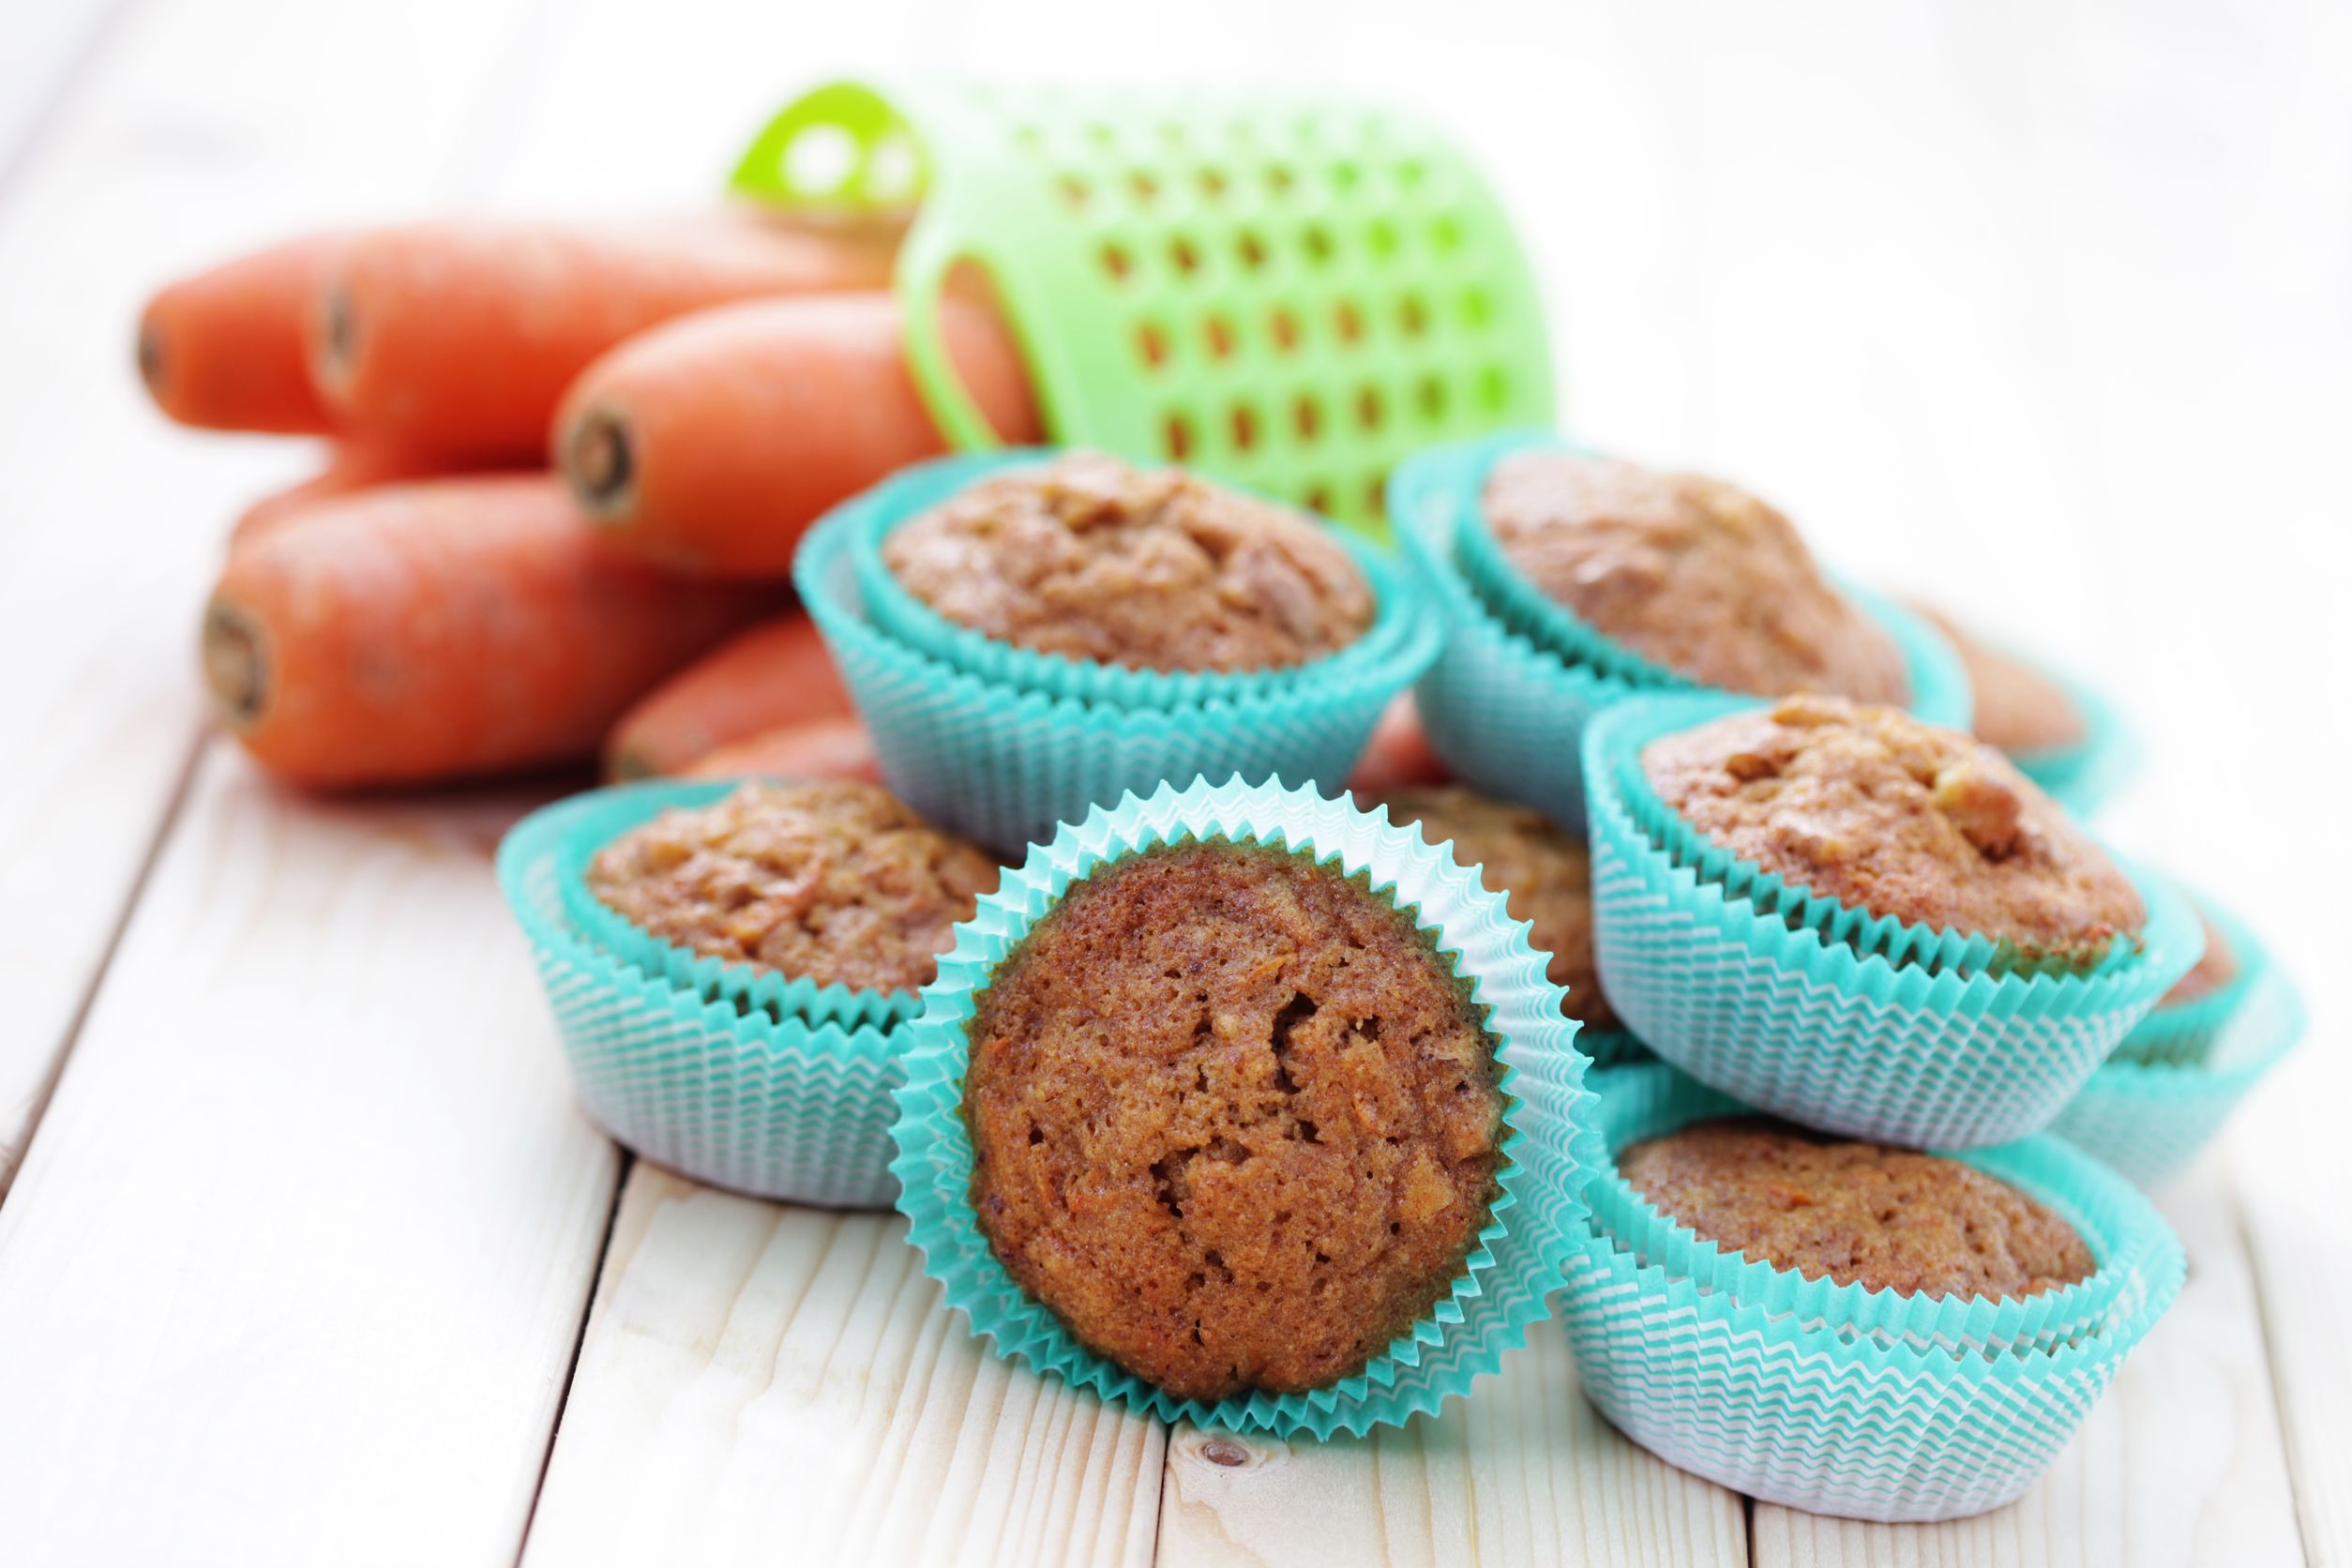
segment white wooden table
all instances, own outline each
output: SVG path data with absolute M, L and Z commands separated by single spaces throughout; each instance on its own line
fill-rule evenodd
M 1132 18 L 1097 4 L 541 0 L 0 0 L 0 1562 L 1091 1561 L 2352 1562 L 2352 1233 L 2342 876 L 2352 864 L 2344 450 L 2352 407 L 2352 20 L 2341 6 L 1918 4 L 1353 7 L 1214 0 Z M 306 460 L 290 447 L 173 432 L 144 410 L 128 362 L 136 304 L 172 272 L 293 228 L 440 209 L 598 210 L 694 203 L 781 95 L 823 73 L 908 68 L 1307 79 L 1417 102 L 1472 144 L 1521 215 L 1550 290 L 1577 431 L 1630 452 L 1714 467 L 1778 497 L 1848 570 L 1932 591 L 2121 692 L 2152 741 L 2148 778 L 2105 825 L 2252 914 L 2306 984 L 2314 1037 L 2165 1205 L 2193 1258 L 2189 1289 L 2044 1483 L 2000 1514 L 1940 1528 L 1866 1529 L 1751 1504 L 1636 1451 L 1593 1416 L 1552 1333 L 1442 1420 L 1330 1446 L 1217 1442 L 1121 1414 L 987 1357 L 940 1305 L 891 1217 L 797 1212 L 710 1191 L 620 1155 L 577 1110 L 488 855 L 528 794 L 324 806 L 279 793 L 201 729 L 194 621 L 234 506 Z

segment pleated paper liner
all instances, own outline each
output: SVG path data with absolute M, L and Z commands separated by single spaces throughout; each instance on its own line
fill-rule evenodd
M 707 998 L 732 1001 L 741 1010 L 760 1009 L 779 1019 L 788 1017 L 886 1028 L 912 1017 L 920 1008 L 915 993 L 861 989 L 786 976 L 766 966 L 700 954 L 656 935 L 596 898 L 586 881 L 589 867 L 602 848 L 668 809 L 705 807 L 738 789 L 738 781 L 650 781 L 612 787 L 574 798 L 570 832 L 559 848 L 557 884 L 566 916 L 589 942 L 641 972 Z
M 502 843 L 497 863 L 502 888 L 531 948 L 576 1088 L 591 1112 L 619 1141 L 647 1157 L 702 1182 L 767 1198 L 835 1207 L 886 1207 L 897 1192 L 889 1172 L 892 1090 L 903 1079 L 897 1030 L 751 1007 L 639 967 L 600 945 L 571 918 L 561 884 L 578 840 L 604 829 L 614 807 L 605 792 L 546 807 L 519 824 Z
M 1300 778 L 1337 783 L 1349 774 L 1385 706 L 1434 659 L 1443 631 L 1408 576 L 1394 573 L 1388 587 L 1407 611 L 1403 634 L 1379 658 L 1327 671 L 1325 678 L 1232 700 L 1133 709 L 1033 690 L 981 677 L 910 645 L 873 624 L 858 590 L 852 555 L 860 515 L 853 505 L 829 516 L 803 540 L 794 579 L 869 730 L 885 776 L 897 793 L 927 819 L 1009 854 L 1052 838 L 1059 825 L 1082 820 L 1090 807 L 1197 777 Z
M 1485 475 L 1500 454 L 1528 447 L 1563 445 L 1548 433 L 1521 432 L 1471 444 L 1434 448 L 1403 464 L 1390 483 L 1390 509 L 1415 576 L 1426 585 L 1447 622 L 1446 645 L 1419 684 L 1415 702 L 1433 748 L 1463 780 L 1489 793 L 1532 806 L 1572 830 L 1582 829 L 1586 808 L 1583 775 L 1577 760 L 1582 735 L 1600 711 L 1646 688 L 1624 671 L 1638 662 L 1676 689 L 1697 689 L 1623 649 L 1605 669 L 1515 628 L 1481 596 L 1457 558 L 1456 540 L 1468 519 L 1477 520 Z M 1914 712 L 1929 722 L 1965 729 L 1971 706 L 1966 674 L 1950 644 L 1919 618 L 1874 594 L 1841 585 L 1894 638 L 1904 656 Z
M 1808 895 L 1709 844 L 1658 799 L 1640 774 L 1639 750 L 1651 740 L 1756 704 L 1756 700 L 1711 694 L 1651 694 L 1617 705 L 1596 720 L 1585 739 L 1598 968 L 1614 1007 L 1650 1048 L 1713 1088 L 1806 1125 L 1909 1147 L 1964 1148 L 2008 1141 L 2047 1126 L 2201 951 L 2202 934 L 2185 901 L 2164 881 L 2124 865 L 2148 909 L 2144 930 L 2090 969 L 2022 968 L 1990 938 L 1897 922 Z
M 1303 665 L 1251 671 L 1167 671 L 1135 668 L 1026 649 L 952 622 L 900 585 L 883 559 L 888 535 L 977 482 L 999 473 L 1040 466 L 1059 455 L 1051 449 L 1026 448 L 936 460 L 906 470 L 849 504 L 857 516 L 849 547 L 859 596 L 874 626 L 917 651 L 986 681 L 1110 707 L 1173 709 L 1264 698 L 1319 683 L 1344 682 L 1391 656 L 1430 610 L 1388 557 L 1361 536 L 1338 532 L 1333 537 L 1363 572 L 1376 600 L 1375 620 L 1356 643 Z
M 2195 1060 L 2134 1061 L 2122 1049 L 2100 1067 L 2055 1123 L 2054 1132 L 2145 1188 L 2158 1188 L 2184 1172 L 2222 1129 L 2243 1097 L 2294 1048 L 2304 1033 L 2307 1017 L 2299 994 L 2284 970 L 2267 961 L 2223 1025 Z
M 1984 1355 L 2054 1349 L 2099 1332 L 2122 1299 L 2139 1290 L 2179 1249 L 2161 1217 L 2136 1192 L 2049 1138 L 2034 1138 L 1953 1156 L 2036 1197 L 2068 1222 L 2092 1252 L 2097 1271 L 2076 1284 L 2019 1298 L 1932 1297 L 1836 1283 L 1726 1251 L 1649 1202 L 1614 1164 L 1626 1147 L 1709 1119 L 1752 1114 L 1750 1108 L 1661 1063 L 1594 1074 L 1604 1136 L 1612 1162 L 1587 1188 L 1594 1227 L 1646 1264 L 1659 1267 L 1673 1277 L 1849 1340 Z
M 949 1300 L 1001 1353 L 1156 1419 L 1319 1438 L 1403 1422 L 1463 1394 L 1542 1318 L 1584 1210 L 1578 1194 L 1601 1156 L 1582 1058 L 1543 961 L 1499 897 L 1412 833 L 1311 792 L 1233 781 L 1159 790 L 1093 812 L 1036 850 L 960 930 L 912 1032 L 895 1138 L 911 1235 Z M 1262 845 L 1334 865 L 1410 916 L 1470 982 L 1499 1044 L 1507 1106 L 1500 1197 L 1450 1295 L 1359 1373 L 1310 1393 L 1247 1395 L 1215 1402 L 1178 1399 L 1084 1349 L 1053 1314 L 1018 1289 L 981 1235 L 969 1208 L 972 1151 L 961 1109 L 969 1020 L 995 969 L 1071 885 L 1139 850 L 1197 839 Z
M 2013 758 L 2018 767 L 2076 817 L 2088 820 L 2130 783 L 2139 771 L 2145 755 L 2139 739 L 2116 705 L 2097 689 L 2048 666 L 2041 666 L 2043 674 L 2064 689 L 2086 723 L 2085 739 L 2072 746 L 2016 754 Z
M 2267 987 L 2284 980 L 2267 946 L 2246 923 L 2200 893 L 2182 888 L 2193 908 L 2208 919 L 2237 961 L 2238 972 L 2229 981 L 2202 996 L 2177 1004 L 2161 1000 L 2117 1048 L 2112 1061 L 2148 1064 L 2196 1064 L 2203 1063 L 2248 1003 Z

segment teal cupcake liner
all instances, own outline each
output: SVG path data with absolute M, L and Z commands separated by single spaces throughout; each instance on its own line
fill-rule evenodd
M 586 882 L 589 866 L 604 846 L 667 809 L 705 807 L 730 794 L 741 782 L 650 780 L 601 790 L 578 798 L 578 815 L 566 818 L 572 829 L 558 849 L 558 887 L 565 914 L 587 942 L 642 972 L 708 999 L 731 1001 L 741 1010 L 761 1009 L 778 1018 L 789 1017 L 885 1028 L 912 1018 L 921 1007 L 916 993 L 867 990 L 787 976 L 763 966 L 698 953 L 656 935 L 597 899 Z
M 1945 931 L 1871 915 L 1787 884 L 1710 844 L 1659 801 L 1640 774 L 1639 751 L 1650 740 L 1755 704 L 1756 700 L 1705 693 L 1649 695 L 1617 706 L 1596 721 L 1585 738 L 1598 970 L 1616 1012 L 1650 1048 L 1713 1088 L 1788 1119 L 1828 1130 L 1908 1147 L 1966 1148 L 2009 1141 L 2047 1126 L 2201 951 L 2202 935 L 2186 902 L 2163 881 L 2125 865 L 2149 912 L 2137 944 L 2123 942 L 2089 971 L 2018 968 L 1983 934 Z
M 1385 706 L 1436 657 L 1443 628 L 1402 575 L 1393 577 L 1409 609 L 1403 633 L 1378 659 L 1327 670 L 1324 678 L 1233 700 L 1134 710 L 1035 691 L 984 678 L 909 645 L 873 624 L 857 591 L 853 555 L 859 515 L 853 508 L 836 512 L 805 538 L 795 562 L 795 582 L 866 721 L 887 782 L 912 807 L 935 823 L 1008 853 L 1051 838 L 1058 825 L 1082 819 L 1089 808 L 1172 781 L 1237 776 L 1339 782 L 1349 774 Z
M 751 1008 L 633 964 L 597 943 L 571 918 L 562 886 L 572 848 L 607 821 L 618 791 L 595 792 L 545 808 L 520 822 L 501 844 L 497 868 L 503 891 L 531 949 L 578 1093 L 591 1113 L 620 1143 L 701 1182 L 772 1199 L 828 1207 L 886 1208 L 897 1192 L 889 1169 L 892 1092 L 903 1079 L 897 1030 Z
M 856 517 L 851 551 L 858 594 L 874 626 L 927 656 L 988 681 L 1054 696 L 1121 708 L 1184 708 L 1218 701 L 1244 701 L 1315 683 L 1343 681 L 1390 656 L 1429 611 L 1386 556 L 1361 536 L 1333 530 L 1334 540 L 1349 554 L 1367 580 L 1376 603 L 1375 620 L 1358 641 L 1310 663 L 1259 671 L 1167 671 L 1135 668 L 1026 649 L 950 621 L 898 582 L 884 562 L 883 547 L 890 533 L 992 474 L 1038 465 L 1060 454 L 1052 448 L 1026 448 L 936 459 L 912 467 L 845 505 Z
M 1576 1037 L 1576 1047 L 1589 1057 L 1595 1070 L 1656 1062 L 1656 1056 L 1632 1033 L 1621 1029 L 1606 1030 L 1580 1028 Z
M 2147 1062 L 2130 1061 L 2122 1050 L 2100 1067 L 2054 1123 L 2053 1132 L 2147 1190 L 2161 1187 L 2188 1168 L 2220 1131 L 2244 1096 L 2289 1054 L 2303 1035 L 2307 1020 L 2300 996 L 2284 970 L 2268 964 L 2196 1062 Z
M 2038 666 L 2045 676 L 2064 689 L 2085 721 L 2086 736 L 2073 746 L 2012 754 L 2017 767 L 2076 817 L 2088 820 L 2135 777 L 2144 761 L 2144 748 L 2135 732 L 2116 705 L 2096 689 L 2045 665 Z
M 1612 1163 L 1586 1189 L 1594 1227 L 1646 1264 L 1709 1291 L 1764 1307 L 1773 1316 L 1851 1341 L 1985 1355 L 2055 1349 L 2093 1334 L 2179 1254 L 2179 1244 L 2162 1219 L 2136 1191 L 2051 1138 L 2034 1138 L 1953 1156 L 2040 1199 L 2065 1218 L 2092 1252 L 2097 1270 L 2083 1282 L 2021 1298 L 1932 1297 L 1836 1283 L 1726 1251 L 1656 1207 L 1625 1179 L 1614 1162 L 1627 1146 L 1702 1121 L 1749 1113 L 1751 1108 L 1661 1063 L 1595 1075 L 1603 1135 Z
M 1508 917 L 1504 900 L 1411 832 L 1312 792 L 1233 781 L 1160 789 L 1092 812 L 1037 849 L 963 927 L 912 1031 L 892 1168 L 904 1187 L 899 1206 L 946 1297 L 1001 1353 L 1156 1419 L 1319 1438 L 1401 1422 L 1464 1394 L 1542 1319 L 1584 1212 L 1579 1194 L 1601 1154 L 1575 1030 L 1522 924 Z M 1280 1395 L 1261 1392 L 1214 1402 L 1175 1398 L 1083 1348 L 1051 1312 L 1021 1292 L 994 1255 L 969 1210 L 972 1151 L 961 1108 L 969 1018 L 996 968 L 1072 884 L 1138 850 L 1198 839 L 1260 844 L 1335 865 L 1409 913 L 1470 980 L 1500 1046 L 1507 1109 L 1500 1198 L 1450 1296 L 1359 1373 L 1324 1389 Z
M 2221 935 L 2237 962 L 2238 972 L 2230 981 L 2205 995 L 2179 1004 L 2158 1003 L 2118 1046 L 2111 1060 L 2118 1063 L 2196 1064 L 2206 1060 L 2247 1003 L 2275 982 L 2276 967 L 2267 947 L 2245 923 L 2200 893 L 2183 889 L 2194 910 L 2203 914 Z
M 1416 578 L 1426 584 L 1446 624 L 1446 644 L 1419 684 L 1415 703 L 1432 747 L 1459 777 L 1482 791 L 1533 807 L 1572 830 L 1582 827 L 1587 808 L 1579 746 L 1585 731 L 1601 711 L 1647 688 L 1631 679 L 1567 656 L 1507 624 L 1476 592 L 1458 561 L 1455 543 L 1466 518 L 1476 520 L 1485 474 L 1500 455 L 1531 445 L 1563 445 L 1548 434 L 1522 432 L 1470 444 L 1433 447 L 1404 463 L 1390 481 L 1389 510 Z M 1966 729 L 1971 698 L 1964 671 L 1952 647 L 1920 618 L 1865 589 L 1840 586 L 1893 636 L 1904 655 L 1914 712 L 1930 723 Z M 1696 690 L 1686 679 L 1660 671 L 1674 689 Z

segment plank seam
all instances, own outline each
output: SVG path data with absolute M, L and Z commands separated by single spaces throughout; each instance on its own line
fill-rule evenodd
M 2243 1246 L 2250 1285 L 2255 1299 L 2254 1322 L 2273 1395 L 2273 1413 L 2286 1467 L 2298 1547 L 2306 1565 L 2314 1562 L 2306 1500 L 2307 1489 L 2316 1489 L 2318 1479 L 2306 1474 L 2306 1462 L 2295 1441 L 2296 1425 L 2290 1418 L 2292 1393 L 2270 1345 L 2278 1333 L 2272 1319 L 2264 1249 L 2255 1244 L 2239 1186 L 2234 1157 L 2224 1156 L 2219 1175 L 2224 1203 Z
M 68 63 L 58 73 L 53 87 L 11 152 L 0 156 L 0 207 L 4 207 L 18 179 L 34 159 L 35 153 L 50 136 L 67 106 L 74 100 L 96 62 L 101 57 L 123 20 L 141 0 L 112 0 L 77 45 Z

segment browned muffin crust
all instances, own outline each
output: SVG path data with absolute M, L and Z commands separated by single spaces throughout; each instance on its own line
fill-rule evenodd
M 1145 851 L 1076 886 L 1000 968 L 975 1003 L 964 1106 L 976 1153 L 971 1198 L 981 1229 L 1014 1279 L 1094 1351 L 1179 1396 L 1216 1399 L 1248 1390 L 1296 1391 L 1327 1385 L 1358 1370 L 1449 1292 L 1497 1195 L 1502 1104 L 1493 1044 L 1458 982 L 1423 934 L 1358 882 L 1284 852 L 1215 843 Z
M 1080 453 L 986 479 L 891 533 L 882 549 L 885 565 L 907 591 L 954 623 L 1038 652 L 1140 669 L 1233 671 L 1288 668 L 1332 654 L 1360 640 L 1374 620 L 1374 595 L 1356 563 L 1326 529 L 1293 509 L 1221 488 L 1175 468 L 1140 470 L 1103 455 Z
M 1899 705 L 1909 698 L 1902 651 L 1887 631 L 1831 586 L 1787 518 L 1757 498 L 1723 481 L 1552 451 L 1513 453 L 1494 465 L 1484 490 L 1484 512 L 1506 559 L 1528 581 L 1604 635 L 1708 687 L 1771 695 L 1815 689 Z
M 706 807 L 667 810 L 600 850 L 588 870 L 589 888 L 599 900 L 654 934 L 701 954 L 761 965 L 795 978 L 882 991 L 915 990 L 935 977 L 938 955 L 952 945 L 952 926 L 972 915 L 978 896 L 995 887 L 1001 868 L 985 852 L 927 824 L 891 793 L 869 783 L 836 780 L 792 784 L 750 783 Z
M 2201 907 L 2196 911 L 2205 937 L 2205 947 L 2197 963 L 2159 1001 L 2159 1007 L 2176 1006 L 2199 1000 L 2236 981 L 2241 970 L 2234 948 Z
M 1627 1148 L 1618 1162 L 1625 1180 L 1661 1211 L 1723 1247 L 1804 1275 L 1909 1295 L 2015 1298 L 2078 1283 L 2097 1266 L 2088 1247 L 2065 1219 L 2014 1187 L 1959 1160 L 1826 1137 L 1759 1117 L 1709 1121 Z
M 1547 976 L 1567 990 L 1562 1010 L 1594 1031 L 1622 1028 L 1599 984 L 1593 951 L 1590 854 L 1586 844 L 1531 808 L 1500 802 L 1455 785 L 1395 790 L 1374 798 L 1388 807 L 1393 823 L 1417 826 L 1431 844 L 1451 840 L 1456 863 L 1480 869 L 1483 885 L 1504 896 L 1512 917 L 1530 923 L 1531 945 L 1549 956 Z
M 1966 735 L 1922 724 L 1903 713 L 1831 697 L 1802 696 L 1651 741 L 1640 755 L 1644 774 L 1662 800 L 1713 843 L 1818 895 L 1903 921 L 1984 934 L 2009 945 L 2017 963 L 2087 965 L 2103 958 L 2119 935 L 2136 935 L 2147 915 L 2131 880 L 2044 793 L 1995 749 Z
M 1978 738 L 2012 755 L 2051 751 L 2079 745 L 2088 734 L 2085 717 L 2066 690 L 2036 668 L 1976 639 L 1936 607 L 1914 601 L 1912 608 L 1946 637 L 1960 656 L 1973 692 L 1972 731 Z

